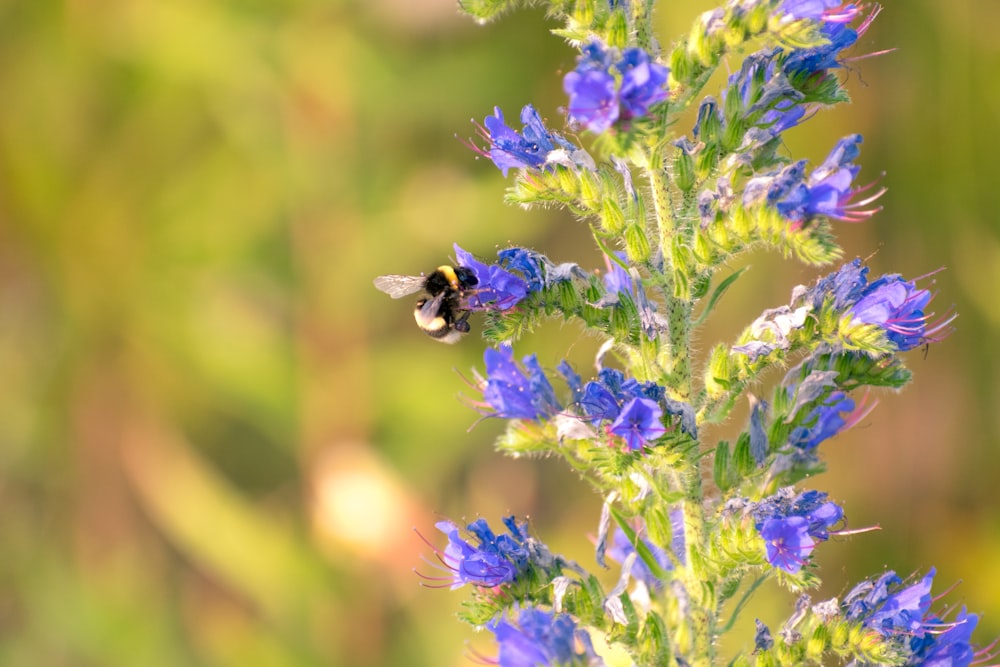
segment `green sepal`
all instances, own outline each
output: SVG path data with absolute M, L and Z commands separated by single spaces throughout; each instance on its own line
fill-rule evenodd
M 672 652 L 670 646 L 670 636 L 669 631 L 662 617 L 654 612 L 648 613 L 637 638 L 638 658 L 636 664 L 651 665 L 672 665 Z
M 772 13 L 767 22 L 767 32 L 778 45 L 790 50 L 805 49 L 828 44 L 829 40 L 823 35 L 820 29 L 822 22 L 805 19 L 789 22 L 786 15 Z
M 623 49 L 629 46 L 629 39 L 630 35 L 629 22 L 625 12 L 628 5 L 627 3 L 623 6 L 617 8 L 610 13 L 605 24 L 603 32 L 607 44 L 612 47 Z
M 626 221 L 625 214 L 618 202 L 615 198 L 607 197 L 601 201 L 600 218 L 601 230 L 610 235 L 620 235 L 625 227 Z
M 648 262 L 651 253 L 649 240 L 643 225 L 639 223 L 632 223 L 627 226 L 624 234 L 625 250 L 631 264 L 644 264 Z
M 504 311 L 484 311 L 483 337 L 492 344 L 513 342 L 535 329 L 545 317 L 557 316 L 564 320 L 578 317 L 588 328 L 602 332 L 624 344 L 635 346 L 641 345 L 644 337 L 637 307 L 629 294 L 618 294 L 615 302 L 602 307 L 594 306 L 608 295 L 601 279 L 594 274 L 585 279 L 565 280 L 530 294 L 514 308 Z
M 732 473 L 736 479 L 742 479 L 751 474 L 758 467 L 751 453 L 749 433 L 743 432 L 739 434 L 732 456 Z
M 735 381 L 737 380 L 729 351 L 729 346 L 723 343 L 719 343 L 711 351 L 704 375 L 705 397 L 708 402 L 722 397 L 733 389 Z
M 674 182 L 681 192 L 689 192 L 694 186 L 697 181 L 694 161 L 691 155 L 686 151 L 679 147 L 675 152 L 674 163 Z
M 703 237 L 695 242 L 701 267 L 707 269 L 730 259 L 737 254 L 755 247 L 764 247 L 779 251 L 785 257 L 793 256 L 800 261 L 809 265 L 820 266 L 832 263 L 842 256 L 842 251 L 835 241 L 829 221 L 822 217 L 813 219 L 806 225 L 799 227 L 783 217 L 777 210 L 762 206 L 758 206 L 748 209 L 737 202 L 726 215 L 720 216 L 706 226 L 697 228 L 694 233 Z
M 574 616 L 586 625 L 603 629 L 607 627 L 608 621 L 604 613 L 603 604 L 605 593 L 598 579 L 593 575 L 589 575 L 577 581 L 570 587 L 563 601 L 563 609 Z
M 728 441 L 720 441 L 717 445 L 714 452 L 713 471 L 713 478 L 715 483 L 719 490 L 723 492 L 727 491 L 735 485 L 736 481 L 736 477 L 732 474 L 730 449 Z

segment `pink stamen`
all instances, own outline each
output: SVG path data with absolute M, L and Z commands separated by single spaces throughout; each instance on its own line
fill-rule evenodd
M 871 12 L 858 27 L 855 31 L 860 38 L 868 29 L 874 20 L 882 10 L 882 5 L 875 3 Z
M 859 6 L 852 4 L 833 9 L 823 11 L 822 20 L 831 23 L 847 23 L 854 20 L 863 10 L 863 6 Z
M 866 390 L 865 394 L 857 404 L 854 410 L 845 418 L 845 423 L 840 432 L 842 432 L 852 428 L 864 419 L 877 407 L 878 403 L 877 399 L 868 404 L 870 397 L 870 391 Z

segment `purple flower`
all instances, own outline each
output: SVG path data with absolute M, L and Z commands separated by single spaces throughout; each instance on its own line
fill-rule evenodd
M 580 413 L 594 425 L 606 420 L 614 423 L 608 428 L 611 433 L 625 437 L 630 448 L 636 450 L 661 434 L 663 412 L 679 421 L 680 430 L 697 439 L 697 428 L 695 414 L 690 404 L 667 398 L 665 388 L 653 382 L 640 382 L 633 378 L 626 379 L 622 372 L 615 369 L 605 368 L 598 372 L 598 378 L 579 387 L 579 377 L 574 374 L 577 384 L 573 389 L 575 403 Z M 627 408 L 628 414 L 622 417 Z
M 805 117 L 806 109 L 798 103 L 803 95 L 792 86 L 783 72 L 776 73 L 776 60 L 782 53 L 779 48 L 754 53 L 746 58 L 740 71 L 730 76 L 728 81 L 729 93 L 738 95 L 748 115 L 760 114 L 753 122 L 758 127 L 767 128 L 767 137 L 771 138 L 796 125 Z
M 827 304 L 836 311 L 851 315 L 852 322 L 880 326 L 898 351 L 906 351 L 923 344 L 942 340 L 950 331 L 949 325 L 957 315 L 949 312 L 935 320 L 925 310 L 933 296 L 929 290 L 916 288 L 915 281 L 905 281 L 897 274 L 886 274 L 872 282 L 868 282 L 868 268 L 862 266 L 860 260 L 856 259 L 835 272 L 817 281 L 816 285 L 804 293 L 804 299 L 817 309 Z
M 619 95 L 621 106 L 620 120 L 625 120 L 645 116 L 652 105 L 664 101 L 667 97 L 666 85 L 669 69 L 650 61 L 649 55 L 640 48 L 629 48 L 622 52 L 622 59 L 614 66 L 623 75 Z
M 640 450 L 651 441 L 655 440 L 667 432 L 662 422 L 663 411 L 655 401 L 645 398 L 633 398 L 623 406 L 618 416 L 609 428 L 609 432 L 623 438 L 627 447 L 634 452 Z
M 494 115 L 485 117 L 483 125 L 479 128 L 481 136 L 488 142 L 488 150 L 476 149 L 480 153 L 489 157 L 505 176 L 510 168 L 540 169 L 550 164 L 550 154 L 559 149 L 572 153 L 580 150 L 560 135 L 547 129 L 535 108 L 530 104 L 523 107 L 520 116 L 523 128 L 520 134 L 505 124 L 503 113 L 498 106 L 494 108 Z
M 845 3 L 840 0 L 786 0 L 779 6 L 778 11 L 790 17 L 794 20 L 808 19 L 834 23 L 844 23 L 852 21 L 863 9 L 853 3 Z
M 765 543 L 767 561 L 773 566 L 793 574 L 799 573 L 818 542 L 827 540 L 830 534 L 829 528 L 843 519 L 843 510 L 833 502 L 826 500 L 826 494 L 818 491 L 806 491 L 794 497 L 792 488 L 788 487 L 754 505 L 749 509 L 755 521 L 755 526 Z
M 527 282 L 527 288 L 529 292 L 539 291 L 543 288 L 545 281 L 545 267 L 550 263 L 542 254 L 519 247 L 513 247 L 498 251 L 498 258 L 500 263 L 505 269 L 519 272 Z
M 815 286 L 807 291 L 805 297 L 814 309 L 820 309 L 828 298 L 832 300 L 832 307 L 839 312 L 845 310 L 854 304 L 862 295 L 868 284 L 867 276 L 870 268 L 862 265 L 861 259 L 856 259 L 844 265 L 837 271 L 818 280 Z
M 946 316 L 932 323 L 928 322 L 930 316 L 924 312 L 933 295 L 929 290 L 917 289 L 913 281 L 905 281 L 898 275 L 885 275 L 870 284 L 849 311 L 854 321 L 881 326 L 899 351 L 907 351 L 928 341 L 940 340 L 942 331 L 946 335 L 947 325 L 954 319 L 954 315 Z
M 795 516 L 780 518 L 768 519 L 757 529 L 766 543 L 766 557 L 769 563 L 773 566 L 794 574 L 800 571 L 806 560 L 815 547 L 816 541 L 809 533 L 808 528 L 809 524 L 805 517 Z
M 857 40 L 861 33 L 844 24 L 825 24 L 820 31 L 829 42 L 820 46 L 792 51 L 782 62 L 782 70 L 791 80 L 802 81 L 813 76 L 842 66 L 839 57 L 841 52 L 853 45 Z M 870 23 L 866 21 L 864 28 Z
M 932 600 L 930 592 L 935 571 L 933 567 L 925 577 L 913 585 L 898 589 L 891 593 L 887 593 L 878 606 L 865 620 L 865 626 L 873 628 L 884 634 L 896 632 L 915 632 L 920 630 L 923 618 L 929 610 Z
M 938 629 L 937 631 L 929 631 L 910 640 L 910 646 L 913 656 L 908 664 L 919 665 L 923 667 L 968 667 L 976 657 L 976 653 L 971 644 L 971 634 L 977 625 L 979 617 L 975 614 L 968 614 L 964 606 L 954 620 L 950 622 L 935 618 L 930 618 L 924 627 Z M 940 633 L 938 628 L 949 628 Z
M 848 222 L 859 222 L 875 214 L 880 208 L 865 208 L 884 193 L 884 188 L 860 201 L 853 201 L 858 194 L 871 188 L 871 184 L 853 189 L 851 184 L 860 167 L 851 163 L 859 154 L 858 146 L 862 140 L 861 135 L 855 134 L 840 140 L 823 163 L 805 179 L 805 161 L 800 161 L 765 175 L 751 179 L 744 188 L 743 199 L 744 205 L 750 206 L 762 204 L 775 207 L 780 214 L 794 224 L 793 228 L 801 228 L 818 215 Z
M 497 349 L 487 348 L 484 353 L 486 377 L 482 382 L 484 401 L 494 411 L 489 415 L 509 419 L 526 419 L 539 421 L 552 416 L 562 409 L 557 399 L 553 388 L 534 355 L 524 357 L 521 364 L 514 362 L 512 349 L 506 345 Z
M 643 398 L 658 402 L 665 397 L 665 389 L 653 382 L 640 382 L 632 378 L 626 379 L 623 373 L 615 369 L 605 368 L 598 373 L 598 379 L 589 382 L 582 388 L 579 406 L 586 417 L 591 418 L 594 424 L 601 420 L 617 420 L 625 403 L 637 398 Z
M 860 133 L 840 139 L 824 162 L 811 173 L 806 184 L 808 188 L 808 198 L 800 214 L 802 219 L 808 219 L 820 215 L 848 222 L 859 222 L 875 214 L 880 208 L 862 209 L 885 193 L 884 187 L 862 201 L 852 202 L 853 197 L 872 186 L 870 185 L 852 189 L 851 184 L 860 167 L 852 163 L 860 154 L 859 145 L 862 141 Z
M 584 414 L 591 419 L 591 423 L 595 425 L 602 420 L 613 420 L 617 418 L 620 412 L 620 405 L 616 396 L 607 386 L 597 381 L 590 381 L 583 386 L 578 403 Z
M 569 95 L 568 116 L 570 120 L 596 133 L 602 133 L 618 122 L 645 116 L 651 106 L 666 99 L 667 95 L 666 85 L 669 69 L 650 60 L 649 55 L 641 49 L 635 48 L 626 49 L 615 63 L 611 52 L 595 41 L 584 46 L 576 68 L 565 76 L 563 82 L 564 91 Z M 619 73 L 619 78 L 612 74 L 612 68 Z
M 603 282 L 609 295 L 622 293 L 627 294 L 631 294 L 633 290 L 632 278 L 627 271 L 623 269 L 619 263 L 612 261 L 605 255 L 605 264 L 608 270 L 603 277 Z M 625 253 L 618 252 L 616 255 L 620 260 L 625 261 Z
M 971 634 L 978 622 L 978 615 L 970 614 L 963 608 L 951 622 L 929 611 L 933 601 L 931 589 L 935 571 L 933 567 L 924 577 L 908 586 L 893 571 L 888 571 L 874 580 L 865 580 L 849 592 L 840 605 L 847 621 L 858 622 L 887 638 L 894 638 L 902 642 L 908 654 L 906 665 L 933 667 L 966 667 L 974 661 L 976 653 L 970 642 Z
M 454 248 L 458 264 L 471 270 L 478 280 L 476 290 L 466 298 L 466 305 L 471 310 L 509 310 L 526 297 L 530 290 L 526 281 L 496 264 L 491 265 L 484 264 L 454 243 Z
M 524 607 L 519 610 L 516 623 L 501 619 L 486 626 L 495 634 L 499 647 L 497 663 L 500 667 L 540 667 L 577 664 L 602 664 L 594 651 L 588 634 L 583 629 L 577 629 L 574 619 L 566 614 L 555 614 L 532 607 Z
M 814 450 L 823 441 L 834 436 L 847 428 L 856 421 L 842 418 L 842 413 L 851 413 L 855 411 L 855 402 L 840 391 L 833 391 L 823 402 L 816 406 L 808 416 L 802 421 L 802 425 L 795 427 L 789 437 L 789 444 L 806 451 Z
M 439 558 L 446 568 L 451 571 L 451 590 L 467 584 L 485 587 L 492 587 L 512 582 L 531 565 L 527 543 L 530 539 L 527 534 L 525 525 L 518 526 L 512 517 L 506 517 L 503 522 L 508 526 L 509 534 L 495 535 L 484 519 L 480 519 L 467 526 L 467 530 L 476 538 L 479 546 L 473 546 L 462 538 L 458 526 L 449 521 L 442 521 L 436 524 L 437 528 L 448 536 L 449 542 L 443 554 L 439 554 Z
M 576 68 L 565 76 L 563 82 L 564 91 L 569 95 L 568 117 L 570 121 L 578 123 L 596 133 L 601 133 L 608 129 L 619 118 L 619 105 L 617 93 L 617 83 L 609 70 L 611 66 L 610 53 L 598 43 L 592 42 L 584 47 Z

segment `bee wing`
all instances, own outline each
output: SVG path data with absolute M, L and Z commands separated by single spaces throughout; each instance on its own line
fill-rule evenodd
M 391 275 L 377 276 L 374 280 L 375 287 L 395 299 L 416 293 L 424 289 L 426 278 L 421 276 Z

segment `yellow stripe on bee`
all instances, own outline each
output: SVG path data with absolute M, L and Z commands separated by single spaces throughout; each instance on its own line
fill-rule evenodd
M 452 289 L 458 291 L 460 287 L 459 280 L 454 267 L 447 265 L 442 265 L 436 269 L 445 276 L 449 283 Z

